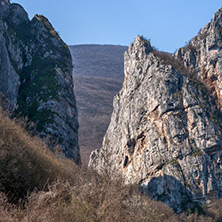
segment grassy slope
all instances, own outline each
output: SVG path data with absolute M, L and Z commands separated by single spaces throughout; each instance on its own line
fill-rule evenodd
M 222 218 L 221 209 L 221 200 L 215 203 L 206 211 L 210 218 L 203 218 L 196 215 L 175 215 L 172 209 L 162 203 L 151 200 L 146 196 L 141 195 L 136 186 L 124 186 L 121 180 L 113 181 L 106 175 L 99 175 L 89 169 L 84 169 L 77 166 L 72 162 L 66 159 L 57 157 L 51 153 L 41 140 L 36 137 L 31 137 L 20 125 L 21 123 L 11 120 L 0 112 L 0 215 L 0 222 L 61 222 L 72 222 L 76 221 L 83 222 L 129 222 L 186 221 L 215 221 Z M 12 202 L 16 203 L 16 205 L 9 203 L 7 197 Z M 18 202 L 21 197 L 23 201 Z
M 79 122 L 80 126 L 79 131 L 79 141 L 81 156 L 83 163 L 87 165 L 91 151 L 95 149 L 100 148 L 102 144 L 102 140 L 108 126 L 113 108 L 112 104 L 114 95 L 120 90 L 122 86 L 124 65 L 123 54 L 128 48 L 124 46 L 106 45 L 77 45 L 75 46 L 69 46 L 72 54 L 74 67 L 73 73 L 74 73 L 75 92 L 79 116 Z
M 7 117 L 5 117 L 0 111 L 0 182 L 0 192 L 7 193 L 9 200 L 13 202 L 17 202 L 18 200 L 26 195 L 28 191 L 32 191 L 35 189 L 42 189 L 48 183 L 55 181 L 59 178 L 64 178 L 68 179 L 73 177 L 74 164 L 67 160 L 65 164 L 64 162 L 58 160 L 55 156 L 51 154 L 48 147 L 45 146 L 41 140 L 35 137 L 31 137 L 23 128 L 19 126 L 18 122 L 12 121 Z

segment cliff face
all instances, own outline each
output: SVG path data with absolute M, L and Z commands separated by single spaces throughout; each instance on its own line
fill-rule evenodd
M 202 81 L 208 89 L 217 103 L 217 105 L 221 110 L 222 106 L 222 9 L 219 9 L 215 14 L 211 22 L 204 27 L 199 33 L 199 34 L 192 39 L 189 43 L 187 47 L 179 48 L 175 54 L 175 58 L 183 62 L 184 65 L 189 68 L 194 70 L 198 79 L 202 80 Z
M 166 203 L 172 207 L 178 212 L 191 207 L 196 202 L 202 202 L 216 198 L 222 197 L 222 135 L 221 114 L 215 102 L 215 93 L 199 80 L 201 69 L 195 70 L 189 66 L 201 67 L 200 61 L 190 51 L 186 52 L 181 49 L 176 53 L 175 57 L 180 57 L 187 63 L 187 67 L 180 61 L 168 54 L 154 51 L 148 42 L 138 36 L 125 54 L 125 77 L 123 87 L 114 99 L 114 109 L 109 127 L 104 138 L 102 148 L 91 153 L 89 165 L 99 172 L 107 171 L 113 176 L 122 177 L 128 183 L 139 183 L 150 196 Z M 218 77 L 222 77 L 220 57 L 220 48 L 214 48 L 214 57 L 218 62 L 214 70 Z M 219 10 L 214 19 L 204 30 L 213 35 L 209 29 L 215 24 L 220 24 L 221 10 Z M 204 52 L 204 47 L 201 52 L 210 64 L 209 53 Z M 212 66 L 204 63 L 206 71 Z M 214 43 L 221 41 L 221 37 Z M 196 42 L 198 44 L 198 36 Z
M 34 130 L 44 138 L 49 138 L 49 142 L 52 148 L 57 144 L 61 146 L 66 156 L 75 160 L 77 164 L 80 160 L 78 142 L 78 124 L 76 103 L 73 89 L 72 66 L 72 59 L 68 47 L 61 39 L 47 19 L 43 16 L 37 15 L 30 21 L 27 14 L 21 6 L 17 4 L 11 4 L 6 0 L 0 0 L 0 62 L 0 89 L 2 96 L 4 106 L 20 116 L 26 117 L 35 124 Z

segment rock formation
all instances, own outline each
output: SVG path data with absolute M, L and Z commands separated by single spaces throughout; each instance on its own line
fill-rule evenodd
M 123 87 L 113 100 L 114 109 L 108 129 L 104 138 L 102 148 L 91 153 L 89 165 L 99 172 L 108 172 L 114 177 L 122 177 L 126 183 L 138 183 L 152 197 L 168 204 L 178 212 L 194 207 L 194 203 L 201 203 L 222 197 L 222 122 L 220 110 L 221 104 L 220 94 L 221 90 L 222 66 L 221 54 L 222 44 L 221 32 L 222 28 L 222 10 L 220 9 L 215 15 L 213 20 L 193 39 L 188 47 L 179 49 L 175 55 L 155 51 L 147 40 L 138 36 L 125 54 L 125 76 Z
M 192 39 L 186 47 L 181 48 L 175 53 L 175 57 L 181 61 L 182 61 L 185 66 L 195 70 L 198 79 L 202 80 L 217 103 L 217 105 L 221 110 L 222 104 L 222 44 L 222 9 L 219 9 L 210 23 L 205 26 L 199 33 L 197 36 Z
M 39 133 L 41 137 L 46 138 L 52 148 L 58 144 L 63 150 L 66 156 L 73 159 L 78 164 L 80 160 L 78 142 L 78 124 L 76 103 L 73 89 L 72 62 L 71 56 L 68 47 L 61 39 L 45 16 L 37 15 L 30 21 L 27 14 L 21 6 L 17 4 L 12 4 L 7 0 L 0 0 L 0 90 L 4 106 L 19 116 L 27 117 L 35 126 L 35 130 Z

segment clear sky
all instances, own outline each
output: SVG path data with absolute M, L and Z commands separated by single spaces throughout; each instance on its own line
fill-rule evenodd
M 42 14 L 47 17 L 66 43 L 70 45 L 77 44 L 109 44 L 128 45 L 132 43 L 136 35 L 142 35 L 151 40 L 151 43 L 160 50 L 174 52 L 177 48 L 181 47 L 194 36 L 197 34 L 200 29 L 210 21 L 216 11 L 222 7 L 222 0 L 10 0 L 13 2 L 21 4 L 29 14 L 30 19 L 36 14 Z

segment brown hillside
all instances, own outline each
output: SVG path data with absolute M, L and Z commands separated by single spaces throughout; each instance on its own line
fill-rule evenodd
M 86 165 L 88 162 L 89 156 L 92 150 L 102 147 L 102 140 L 108 126 L 113 108 L 112 104 L 113 102 L 113 98 L 121 88 L 124 75 L 124 53 L 127 49 L 127 46 L 109 45 L 75 45 L 73 46 L 69 46 L 72 56 L 74 69 L 73 69 L 75 88 L 75 92 L 79 116 L 79 142 L 82 161 Z
M 100 148 L 102 144 L 102 140 L 108 126 L 113 108 L 112 103 L 114 95 L 119 91 L 122 85 L 122 81 L 113 79 L 96 77 L 90 77 L 84 76 L 74 75 L 75 87 L 75 92 L 77 103 L 78 110 L 79 114 L 79 140 L 82 163 L 87 164 L 88 162 L 89 156 L 92 150 Z

